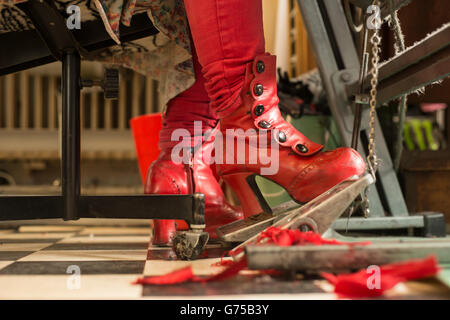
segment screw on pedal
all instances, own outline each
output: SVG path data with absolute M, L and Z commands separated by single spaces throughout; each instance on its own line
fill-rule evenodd
M 318 229 L 319 229 L 316 223 L 313 219 L 307 217 L 305 218 L 300 218 L 295 221 L 291 226 L 290 229 L 295 229 L 299 230 L 303 232 L 307 232 L 312 231 L 310 232 L 318 233 Z

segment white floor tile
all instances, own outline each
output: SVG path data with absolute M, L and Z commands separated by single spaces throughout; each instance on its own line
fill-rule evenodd
M 147 250 L 46 250 L 44 251 L 38 251 L 27 256 L 17 261 L 85 261 L 128 260 L 145 260 L 147 255 Z
M 31 232 L 75 232 L 80 231 L 84 229 L 84 227 L 80 226 L 69 226 L 71 225 L 63 226 L 43 225 L 37 225 L 33 226 L 21 226 L 18 231 L 22 233 Z
M 52 245 L 52 243 L 0 243 L 0 251 L 36 251 Z
M 148 243 L 151 237 L 147 236 L 98 236 L 92 235 L 94 236 L 73 237 L 62 239 L 57 243 L 125 243 L 129 242 L 132 243 L 141 242 Z
M 0 275 L 0 300 L 9 299 L 135 299 L 140 298 L 143 288 L 139 285 L 132 285 L 131 283 L 141 276 L 138 274 L 130 274 L 128 275 L 80 275 L 79 289 L 71 289 L 77 282 L 72 280 L 73 275 L 30 275 L 26 276 L 6 275 Z
M 191 265 L 195 275 L 212 275 L 222 271 L 225 267 L 212 265 L 220 261 L 220 258 L 211 258 L 209 259 L 203 259 L 192 261 L 183 261 L 175 260 L 171 261 L 161 260 L 147 260 L 144 270 L 144 276 L 150 276 L 163 275 L 184 267 Z
M 124 234 L 146 235 L 151 235 L 151 231 L 150 226 L 146 228 L 138 228 L 122 227 L 118 228 L 110 227 L 91 227 L 85 228 L 78 234 L 82 235 L 91 234 L 97 235 L 108 234 L 119 234 L 117 235 Z
M 15 261 L 0 261 L 0 270 L 13 263 Z
M 40 232 L 37 232 L 33 233 L 18 233 L 4 234 L 0 234 L 0 243 L 2 239 L 44 239 L 63 238 L 72 236 L 76 233 L 52 233 Z

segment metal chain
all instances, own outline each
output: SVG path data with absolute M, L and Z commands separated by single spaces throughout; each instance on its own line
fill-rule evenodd
M 372 45 L 372 67 L 370 71 L 372 77 L 370 81 L 371 86 L 369 103 L 370 109 L 370 118 L 369 127 L 370 125 L 369 137 L 368 152 L 369 150 L 368 160 L 371 167 L 372 173 L 375 173 L 377 166 L 377 162 L 375 146 L 375 132 L 376 110 L 377 101 L 376 100 L 377 94 L 378 76 L 379 48 L 381 42 L 381 38 L 378 34 L 378 30 L 375 29 L 371 38 L 370 41 Z
M 370 106 L 369 115 L 370 116 L 369 127 L 370 127 L 368 140 L 368 153 L 367 160 L 370 172 L 373 176 L 375 178 L 377 167 L 376 144 L 375 139 L 376 111 L 377 100 L 378 70 L 379 56 L 381 40 L 378 28 L 374 28 L 372 31 L 373 33 L 370 39 L 370 42 L 372 46 L 371 64 L 371 68 L 370 72 L 371 76 L 370 84 L 371 86 L 370 93 L 369 108 Z M 368 187 L 364 192 L 363 211 L 366 218 L 370 215 L 368 192 Z M 380 6 L 379 0 L 375 0 L 372 5 Z M 381 27 L 382 22 L 381 19 L 377 25 Z

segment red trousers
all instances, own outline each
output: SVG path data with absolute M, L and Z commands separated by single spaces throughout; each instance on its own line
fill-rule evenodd
M 215 126 L 218 119 L 231 113 L 241 104 L 240 97 L 240 92 L 243 85 L 246 64 L 253 60 L 256 55 L 265 53 L 262 13 L 262 0 L 184 0 L 188 20 L 192 38 L 191 43 L 196 81 L 193 86 L 178 95 L 169 101 L 160 136 L 162 147 L 169 141 L 173 130 L 183 128 L 189 131 L 192 136 L 194 132 L 194 121 L 202 121 L 202 128 L 203 132 Z

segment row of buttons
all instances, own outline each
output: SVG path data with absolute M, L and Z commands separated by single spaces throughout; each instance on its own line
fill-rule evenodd
M 254 114 L 259 117 L 260 116 L 264 113 L 265 109 L 263 105 L 259 103 L 254 109 Z M 254 88 L 254 92 L 256 96 L 259 96 L 263 94 L 264 90 L 264 88 L 262 84 L 256 84 Z M 264 62 L 260 61 L 258 61 L 256 65 L 256 69 L 258 73 L 263 73 L 265 70 L 265 66 Z M 263 120 L 257 123 L 260 128 L 266 129 L 269 129 L 272 125 L 267 121 Z M 281 130 L 278 134 L 278 140 L 282 143 L 286 142 L 287 138 L 286 134 L 282 131 Z M 302 153 L 306 153 L 308 152 L 308 148 L 304 145 L 300 144 L 297 144 L 296 147 L 297 150 Z

